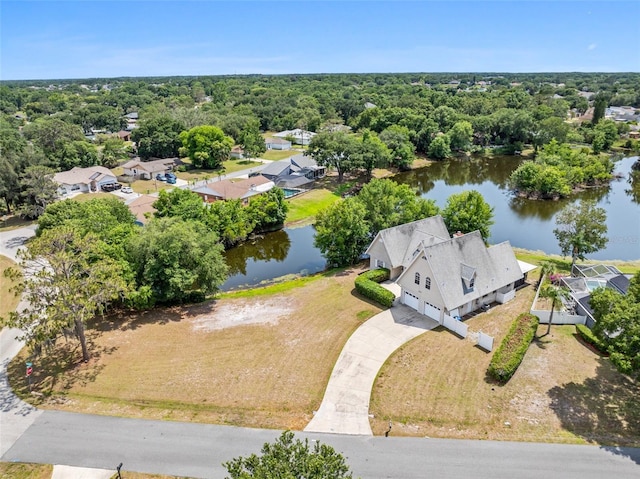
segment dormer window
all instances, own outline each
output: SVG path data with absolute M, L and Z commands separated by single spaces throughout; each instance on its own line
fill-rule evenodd
M 431 281 L 430 277 L 426 277 L 425 280 L 425 289 L 430 289 L 431 285 Z
M 461 263 L 461 276 L 463 288 L 465 294 L 472 291 L 474 287 L 476 275 L 476 270 L 474 267 Z
M 419 285 L 420 283 L 420 273 L 415 273 L 415 275 L 414 280 L 415 284 Z
M 471 290 L 474 286 L 475 280 L 475 276 L 471 278 L 469 282 L 469 287 Z

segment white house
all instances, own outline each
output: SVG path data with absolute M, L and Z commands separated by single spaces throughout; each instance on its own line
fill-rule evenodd
M 291 142 L 283 138 L 266 138 L 265 141 L 266 148 L 270 150 L 290 150 L 292 146 Z
M 293 143 L 301 145 L 308 145 L 313 137 L 317 134 L 316 133 L 304 130 L 298 128 L 293 130 L 287 130 L 276 133 L 273 136 L 277 138 L 284 138 L 282 139 L 292 138 Z
M 176 163 L 176 158 L 170 158 L 144 162 L 139 158 L 135 158 L 122 165 L 123 169 L 123 174 L 126 176 L 131 176 L 135 178 L 148 179 L 153 179 L 154 176 L 159 173 L 164 173 L 172 170 Z
M 533 267 L 517 260 L 509 243 L 505 242 L 486 248 L 479 231 L 455 236 L 451 238 L 441 217 L 437 216 L 380 231 L 367 250 L 370 256 L 370 268 L 387 267 L 401 289 L 400 302 L 442 323 L 445 315 L 452 317 L 462 316 L 493 302 L 504 303 L 515 297 L 515 288 L 524 282 L 526 275 Z
M 117 182 L 116 176 L 107 168 L 100 166 L 94 166 L 85 168 L 75 167 L 68 171 L 56 173 L 52 179 L 59 185 L 58 193 L 62 196 L 77 192 L 93 192 L 100 191 L 102 185 Z

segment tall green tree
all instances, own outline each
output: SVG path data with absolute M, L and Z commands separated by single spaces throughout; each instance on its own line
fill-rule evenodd
M 439 210 L 434 201 L 421 198 L 409 185 L 400 185 L 389 179 L 374 179 L 362 188 L 356 199 L 364 207 L 365 213 L 364 218 L 369 226 L 369 236 L 371 240 L 380 230 L 432 216 L 437 215 Z
M 104 309 L 108 303 L 118 299 L 127 289 L 117 262 L 104 255 L 102 242 L 93 234 L 83 235 L 70 226 L 61 226 L 46 231 L 28 244 L 27 248 L 19 251 L 20 269 L 11 269 L 8 275 L 19 282 L 15 292 L 23 297 L 29 304 L 28 308 L 10 314 L 8 319 L 3 321 L 3 326 L 18 328 L 23 332 L 21 337 L 29 346 L 34 347 L 55 339 L 67 328 L 73 328 L 81 344 L 83 359 L 86 363 L 90 358 L 85 335 L 85 323 Z
M 450 145 L 452 149 L 457 150 L 467 151 L 471 145 L 473 138 L 473 128 L 471 123 L 465 120 L 456 122 L 453 126 L 447 133 L 450 139 Z
M 332 447 L 316 441 L 311 448 L 308 439 L 302 441 L 294 438 L 294 434 L 290 431 L 285 431 L 273 444 L 265 443 L 261 451 L 261 455 L 252 454 L 246 458 L 241 456 L 223 464 L 229 474 L 228 479 L 351 479 L 352 475 L 343 456 L 335 451 Z
M 571 270 L 578 259 L 585 260 L 587 254 L 593 253 L 605 247 L 608 242 L 606 220 L 606 212 L 603 208 L 597 207 L 595 200 L 583 200 L 578 204 L 571 204 L 562 209 L 556 217 L 556 227 L 554 232 L 563 255 L 572 257 Z
M 260 232 L 265 231 L 270 231 L 281 228 L 285 221 L 289 209 L 289 205 L 285 199 L 284 191 L 280 188 L 275 187 L 267 192 L 252 198 L 247 208 L 249 217 L 254 225 L 254 231 Z
M 360 168 L 364 169 L 368 176 L 371 177 L 372 170 L 377 167 L 384 167 L 388 165 L 391 156 L 391 152 L 387 147 L 374 132 L 368 130 L 364 130 L 360 139 L 355 141 L 354 148 L 354 161 L 358 164 Z
M 450 232 L 460 231 L 464 233 L 468 233 L 477 230 L 479 231 L 484 241 L 487 242 L 490 235 L 490 228 L 494 223 L 494 208 L 489 205 L 478 191 L 474 190 L 470 190 L 457 194 L 450 195 L 448 199 L 442 214 L 445 224 Z
M 48 205 L 56 200 L 58 196 L 57 192 L 58 186 L 53 180 L 54 171 L 49 167 L 36 165 L 26 168 L 20 180 L 20 184 L 22 188 L 23 204 L 21 208 L 21 215 L 31 218 L 37 218 L 43 213 Z
M 311 156 L 319 165 L 334 168 L 338 174 L 338 182 L 343 182 L 344 174 L 355 170 L 358 166 L 357 160 L 354 156 L 355 149 L 355 140 L 345 132 L 339 131 L 332 132 L 327 131 L 316 134 L 312 139 L 309 145 L 307 154 Z
M 180 133 L 185 129 L 183 124 L 167 115 L 161 115 L 141 120 L 139 126 L 132 131 L 131 138 L 137 145 L 137 152 L 143 160 L 147 160 L 153 157 L 160 158 L 164 158 L 177 157 L 182 143 L 180 139 Z
M 401 169 L 404 170 L 409 168 L 415 158 L 415 148 L 410 138 L 410 132 L 407 127 L 398 125 L 391 125 L 380 133 L 380 139 L 387 147 L 391 153 L 391 163 Z
M 594 105 L 594 111 L 592 120 L 592 124 L 597 125 L 600 120 L 604 118 L 606 108 L 608 103 L 607 98 L 603 95 L 599 95 L 595 98 Z
M 182 142 L 182 147 L 181 151 L 184 155 L 189 157 L 195 167 L 200 168 L 216 169 L 221 166 L 223 161 L 229 159 L 230 152 L 234 142 L 232 138 L 225 135 L 222 129 L 215 126 L 207 125 L 201 125 L 193 128 L 180 134 L 180 139 Z
M 640 273 L 636 273 L 632 278 L 626 295 L 622 295 L 608 288 L 600 288 L 592 292 L 590 299 L 590 304 L 594 314 L 595 323 L 593 331 L 606 346 L 612 362 L 620 372 L 640 378 Z
M 317 214 L 315 226 L 316 232 L 314 240 L 315 246 L 319 248 L 330 266 L 342 266 L 356 263 L 369 244 L 369 225 L 364 218 L 366 214 L 365 206 L 354 198 L 348 198 L 334 203 Z
M 264 139 L 259 130 L 259 122 L 256 120 L 250 120 L 245 126 L 240 133 L 238 140 L 244 151 L 246 157 L 253 158 L 257 157 L 266 151 L 266 144 Z
M 214 293 L 226 278 L 227 268 L 222 254 L 223 248 L 215 234 L 208 231 L 203 224 L 195 221 L 184 221 L 179 218 L 155 218 L 145 227 L 140 234 L 132 239 L 130 248 L 131 260 L 134 266 L 137 284 L 149 287 L 155 300 L 162 303 L 180 303 L 204 297 L 206 295 Z
M 441 160 L 441 159 L 445 159 L 451 156 L 450 140 L 448 135 L 437 135 L 431 142 L 428 149 L 427 153 L 429 157 Z

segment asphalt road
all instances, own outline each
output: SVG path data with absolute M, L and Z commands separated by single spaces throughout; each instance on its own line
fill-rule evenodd
M 44 411 L 3 457 L 2 461 L 37 462 L 112 469 L 122 461 L 125 470 L 203 478 L 224 478 L 226 471 L 221 463 L 235 457 L 259 451 L 264 442 L 273 441 L 280 431 L 185 423 L 139 420 L 49 411 Z M 558 478 L 599 479 L 607 477 L 622 479 L 640 477 L 640 449 L 619 449 L 588 446 L 503 442 L 334 435 L 310 433 L 296 433 L 297 437 L 319 440 L 332 446 L 345 455 L 355 477 L 366 479 L 399 478 L 420 479 L 428 477 L 445 478 Z

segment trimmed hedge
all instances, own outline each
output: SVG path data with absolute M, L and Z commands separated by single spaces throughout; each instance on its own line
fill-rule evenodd
M 581 324 L 576 324 L 576 329 L 580 337 L 587 343 L 591 345 L 601 352 L 606 354 L 607 350 L 606 345 L 598 338 L 594 335 L 593 331 L 586 326 Z
M 535 335 L 540 320 L 535 316 L 528 313 L 522 313 L 515 319 L 501 344 L 494 354 L 488 368 L 488 375 L 502 383 L 506 383 L 513 375 L 521 363 L 527 350 Z
M 390 291 L 378 284 L 383 281 L 388 280 L 390 276 L 390 271 L 385 268 L 379 268 L 379 269 L 368 271 L 358 276 L 355 281 L 355 287 L 358 293 L 386 307 L 390 307 L 395 299 L 395 295 Z

